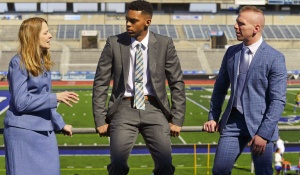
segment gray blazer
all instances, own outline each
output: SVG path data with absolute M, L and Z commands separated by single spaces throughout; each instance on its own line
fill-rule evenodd
M 247 127 L 251 136 L 258 135 L 268 140 L 275 141 L 278 137 L 278 128 L 277 124 L 285 106 L 286 96 L 286 90 L 287 72 L 285 62 L 285 58 L 283 54 L 273 48 L 263 41 L 263 42 L 258 49 L 250 65 L 245 82 L 244 90 L 242 94 L 242 105 L 244 110 L 244 114 Z M 214 90 L 211 101 L 211 106 L 208 119 L 218 121 L 221 114 L 222 106 L 229 87 L 231 84 L 231 94 L 225 111 L 220 121 L 220 133 L 224 129 L 230 114 L 233 104 L 234 96 L 237 85 L 237 76 L 239 60 L 242 48 L 242 44 L 240 44 L 229 47 L 224 56 L 220 70 L 217 79 L 215 83 Z
M 168 120 L 174 124 L 179 126 L 183 126 L 186 104 L 186 99 L 184 89 L 184 84 L 182 72 L 180 64 L 173 42 L 171 38 L 150 32 L 148 48 L 148 62 L 150 74 L 150 81 L 154 89 L 155 97 L 159 104 L 162 111 Z M 127 83 L 129 72 L 130 54 L 131 40 L 127 33 L 123 33 L 118 35 L 108 37 L 106 44 L 100 57 L 96 71 L 93 88 L 93 111 L 96 127 L 102 126 L 106 123 L 109 123 L 111 115 L 116 111 L 125 91 L 125 87 Z M 107 92 L 110 84 L 111 76 L 113 81 L 112 93 L 108 103 L 108 110 L 106 110 L 106 101 L 108 93 Z M 165 79 L 167 80 L 171 91 L 171 99 L 170 103 L 167 96 Z

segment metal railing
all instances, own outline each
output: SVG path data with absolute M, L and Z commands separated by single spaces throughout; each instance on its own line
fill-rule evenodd
M 201 126 L 183 126 L 181 132 L 204 132 L 206 131 L 203 131 L 203 127 Z M 85 134 L 96 133 L 96 132 L 95 128 L 73 128 L 73 133 L 80 134 Z M 279 130 L 282 131 L 300 131 L 300 126 L 279 126 Z
M 73 128 L 72 130 L 73 134 L 91 134 L 96 133 L 96 132 L 95 128 Z M 203 131 L 203 127 L 201 126 L 183 126 L 181 132 L 204 132 L 206 131 Z M 279 126 L 279 130 L 282 131 L 300 131 L 300 126 Z M 0 128 L 0 134 L 3 134 L 3 128 Z

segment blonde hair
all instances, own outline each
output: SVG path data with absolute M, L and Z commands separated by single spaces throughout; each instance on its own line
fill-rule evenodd
M 243 6 L 239 11 L 240 13 L 246 11 L 250 11 L 262 14 L 263 16 L 263 11 L 255 6 Z
M 239 14 L 240 13 L 248 11 L 246 12 L 252 12 L 256 14 L 255 16 L 252 16 L 253 19 L 254 17 L 256 21 L 260 23 L 261 28 L 261 32 L 262 31 L 265 25 L 265 19 L 264 14 L 262 10 L 255 6 L 244 6 L 239 10 Z
M 21 66 L 25 66 L 26 70 L 34 76 L 37 76 L 43 73 L 44 69 L 50 72 L 50 68 L 55 64 L 51 61 L 50 55 L 50 51 L 47 49 L 43 50 L 40 48 L 39 41 L 39 36 L 42 28 L 42 24 L 44 21 L 47 25 L 47 21 L 45 19 L 38 17 L 32 17 L 34 18 L 30 18 L 23 21 L 20 27 L 19 32 L 18 39 L 19 37 L 19 53 L 18 53 L 21 59 Z

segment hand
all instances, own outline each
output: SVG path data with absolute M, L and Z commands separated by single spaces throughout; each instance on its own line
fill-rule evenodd
M 68 136 L 72 137 L 72 125 L 65 125 L 62 130 L 62 133 L 66 136 Z
M 105 125 L 100 126 L 96 128 L 97 132 L 98 132 L 100 137 L 108 137 L 109 135 L 109 124 L 105 124 Z
M 180 134 L 181 129 L 182 127 L 175 125 L 171 123 L 169 123 L 170 127 L 170 135 L 174 137 L 178 137 Z
M 252 148 L 252 153 L 257 156 L 260 155 L 262 155 L 265 151 L 266 146 L 267 142 L 268 141 L 258 135 L 255 135 L 248 144 L 248 146 L 251 146 Z
M 70 92 L 66 91 L 64 92 L 56 93 L 57 100 L 58 102 L 62 102 L 71 107 L 73 107 L 70 102 L 75 103 L 77 103 L 79 99 L 78 97 L 79 95 L 73 92 Z
M 216 121 L 212 120 L 208 120 L 210 121 L 205 122 L 203 128 L 203 130 L 208 132 L 211 133 L 218 132 L 219 130 L 219 125 Z

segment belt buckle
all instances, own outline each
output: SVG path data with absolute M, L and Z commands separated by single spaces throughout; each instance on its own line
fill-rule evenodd
M 123 97 L 122 100 L 127 100 L 131 101 L 135 98 L 131 97 Z

